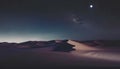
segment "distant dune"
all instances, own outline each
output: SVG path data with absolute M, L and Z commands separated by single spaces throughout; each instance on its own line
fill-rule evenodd
M 73 46 L 74 49 L 79 50 L 99 50 L 103 48 L 115 48 L 119 49 L 120 45 L 120 40 L 96 40 L 86 41 L 72 40 L 53 40 L 49 41 L 30 41 L 18 43 L 12 43 L 4 42 L 0 43 L 0 48 L 38 48 L 51 47 L 55 47 L 56 46 L 61 47 L 59 46 L 64 47 L 70 47 L 70 45 Z M 69 46 L 66 46 L 67 45 Z
M 90 67 L 94 68 L 95 66 L 95 69 L 98 68 L 103 67 L 101 68 L 110 67 L 119 67 L 120 69 L 120 58 L 119 54 L 120 52 L 119 48 L 115 46 L 114 49 L 114 50 L 110 46 L 111 50 L 109 50 L 109 46 L 108 45 L 106 49 L 106 46 L 101 42 L 103 41 L 86 41 L 68 40 L 53 40 L 49 41 L 30 41 L 19 43 L 11 43 L 3 42 L 5 43 L 0 43 L 0 68 L 3 69 L 8 69 L 12 68 L 17 69 L 37 69 L 35 68 L 43 69 L 47 68 L 49 69 L 53 68 L 58 69 L 58 68 L 65 69 L 75 69 L 76 67 L 80 69 L 81 68 L 87 67 L 92 68 Z M 98 47 L 99 46 L 101 47 Z

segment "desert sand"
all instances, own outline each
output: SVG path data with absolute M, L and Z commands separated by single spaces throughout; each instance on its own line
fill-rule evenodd
M 85 45 L 81 43 L 79 43 L 75 41 L 70 40 L 67 42 L 76 46 L 73 48 L 77 49 L 75 51 L 67 52 L 60 52 L 52 51 L 53 48 L 52 47 L 40 48 L 23 49 L 10 48 L 6 49 L 7 48 L 1 48 L 0 51 L 0 67 L 6 69 L 6 68 L 10 69 L 8 68 L 13 68 L 18 69 L 18 68 L 22 69 L 31 68 L 33 69 L 40 68 L 38 69 L 43 68 L 64 68 L 68 67 L 69 68 L 74 68 L 72 69 L 76 68 L 89 67 L 120 67 L 120 57 L 119 53 L 120 51 L 104 50 L 103 50 L 96 48 Z

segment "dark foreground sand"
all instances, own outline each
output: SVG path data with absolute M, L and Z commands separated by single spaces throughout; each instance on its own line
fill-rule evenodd
M 18 68 L 23 69 L 33 69 L 40 68 L 38 69 L 50 68 L 48 69 L 55 68 L 63 68 L 61 69 L 66 68 L 74 68 L 72 69 L 79 68 L 87 68 L 91 67 L 95 68 L 108 67 L 118 67 L 120 66 L 120 62 L 115 60 L 116 61 L 109 59 L 111 60 L 101 59 L 101 58 L 99 59 L 96 57 L 97 58 L 91 57 L 88 56 L 94 56 L 96 55 L 92 55 L 96 53 L 100 54 L 104 54 L 99 56 L 103 56 L 108 54 L 106 54 L 105 55 L 103 51 L 99 52 L 94 51 L 94 53 L 93 52 L 93 50 L 91 55 L 91 51 L 80 51 L 64 52 L 58 52 L 50 51 L 53 49 L 49 47 L 45 48 L 41 48 L 27 49 L 26 49 L 9 49 L 11 48 L 7 49 L 0 49 L 0 65 L 1 69 L 13 69 L 11 68 L 20 69 Z M 117 53 L 116 57 L 119 58 L 118 54 Z M 86 54 L 87 54 L 87 56 L 83 56 Z M 109 57 L 113 55 L 108 55 Z

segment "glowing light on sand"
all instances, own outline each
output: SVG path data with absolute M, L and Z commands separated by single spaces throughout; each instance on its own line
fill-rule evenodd
M 97 52 L 93 51 L 89 52 L 81 51 L 74 51 L 72 52 L 71 53 L 76 56 L 81 56 L 89 58 L 97 59 L 101 59 L 105 60 L 114 61 L 120 62 L 120 57 L 119 59 L 120 55 L 118 54 L 108 52 L 100 51 L 102 52 Z
M 120 62 L 120 56 L 118 52 L 114 53 L 116 52 L 112 52 L 108 50 L 109 51 L 101 49 L 89 46 L 78 42 L 77 41 L 69 40 L 68 43 L 76 46 L 74 47 L 76 50 L 72 52 L 71 53 L 76 56 L 80 56 L 81 58 L 81 56 L 89 58 L 100 59 L 112 61 L 116 61 Z
M 71 40 L 69 40 L 68 43 L 72 45 L 75 45 L 74 49 L 75 48 L 77 50 L 84 50 L 82 51 L 91 50 L 99 50 L 97 48 L 91 47 L 87 45 L 81 43 Z

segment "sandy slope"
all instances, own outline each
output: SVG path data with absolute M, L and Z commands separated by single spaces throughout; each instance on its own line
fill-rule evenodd
M 81 44 L 72 41 L 73 42 L 69 41 L 69 43 L 73 44 L 75 43 L 75 49 L 77 49 L 77 50 L 69 52 L 56 52 L 51 50 L 54 48 L 50 47 L 42 48 L 26 49 L 13 49 L 11 48 L 7 49 L 1 48 L 0 51 L 0 67 L 4 67 L 4 69 L 7 68 L 17 68 L 15 69 L 21 68 L 23 69 L 24 68 L 26 69 L 26 67 L 29 68 L 33 68 L 31 69 L 46 67 L 48 68 L 53 67 L 72 67 L 70 68 L 79 67 L 92 67 L 90 66 L 95 67 L 120 67 L 120 61 L 119 57 L 120 59 L 119 51 L 112 51 L 100 50 L 96 48 L 90 47 L 80 43 Z
M 100 59 L 112 61 L 120 62 L 120 53 L 119 55 L 120 51 L 120 50 L 117 49 L 116 51 L 115 48 L 113 50 L 108 48 L 109 49 L 102 49 L 89 46 L 79 42 L 71 40 L 69 40 L 68 43 L 76 46 L 73 48 L 77 50 L 72 52 L 70 52 L 74 55 L 79 56 L 89 57 L 88 58 Z
M 78 41 L 68 40 L 68 43 L 72 45 L 75 45 L 74 49 L 75 48 L 76 50 L 80 50 L 84 51 L 89 50 L 100 50 L 100 49 L 93 47 L 91 47 L 82 43 L 76 42 Z
M 21 49 L 17 50 L 13 49 L 5 50 L 1 52 L 5 54 L 1 54 L 0 61 L 1 61 L 0 63 L 0 67 L 9 67 L 7 68 L 16 67 L 16 68 L 20 67 L 24 68 L 25 67 L 31 67 L 29 68 L 34 67 L 34 68 L 38 67 L 36 68 L 40 67 L 38 68 L 45 67 L 63 67 L 65 66 L 70 67 L 74 67 L 78 66 L 80 67 L 89 66 L 87 67 L 91 66 L 96 67 L 96 66 L 100 67 L 103 66 L 101 67 L 108 66 L 108 67 L 115 66 L 119 66 L 120 64 L 120 63 L 113 61 L 106 60 L 102 59 L 95 58 L 91 58 L 87 56 L 83 56 L 89 53 L 92 53 L 90 52 L 77 52 L 77 51 L 66 53 L 68 52 L 55 52 L 51 51 L 51 48 L 41 48 L 37 49 L 23 49 L 25 50 Z M 92 57 L 92 54 L 91 55 Z

